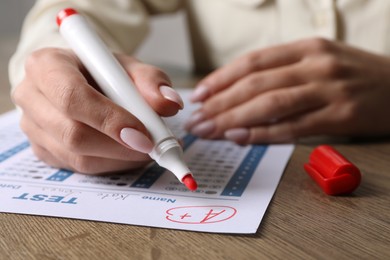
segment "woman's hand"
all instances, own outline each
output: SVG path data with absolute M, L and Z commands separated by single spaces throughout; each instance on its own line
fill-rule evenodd
M 191 133 L 206 138 L 226 138 L 240 144 L 257 143 L 289 142 L 305 136 L 322 134 L 355 136 L 366 135 L 390 135 L 390 120 L 388 114 L 390 110 L 390 58 L 373 54 L 336 42 L 316 38 L 303 40 L 250 53 L 215 71 L 201 81 L 192 96 L 192 102 L 203 102 L 201 108 L 193 114 L 185 126 Z
M 82 173 L 95 174 L 137 168 L 143 166 L 150 161 L 148 154 L 152 149 L 153 144 L 143 124 L 130 113 L 114 103 L 102 94 L 90 76 L 72 51 L 62 49 L 46 48 L 34 52 L 28 59 L 25 66 L 26 74 L 24 79 L 12 94 L 13 102 L 22 109 L 21 128 L 26 133 L 37 157 L 53 166 L 70 169 Z M 176 114 L 183 105 L 181 98 L 170 86 L 171 84 L 167 76 L 159 70 L 151 66 L 143 64 L 132 58 L 124 55 L 118 55 L 117 58 L 127 71 L 147 101 L 160 115 L 169 116 Z

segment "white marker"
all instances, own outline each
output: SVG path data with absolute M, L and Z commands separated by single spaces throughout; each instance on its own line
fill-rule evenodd
M 182 149 L 176 139 L 160 117 L 156 113 L 146 102 L 137 90 L 127 73 L 83 17 L 74 9 L 68 8 L 61 11 L 57 17 L 57 23 L 60 29 L 60 33 L 65 39 L 103 91 L 107 97 L 130 112 L 142 122 L 148 130 L 152 137 L 155 145 L 152 151 L 149 155 L 161 166 L 169 170 L 183 183 L 191 190 L 196 190 L 197 185 L 188 167 L 184 162 L 182 157 L 183 153 Z

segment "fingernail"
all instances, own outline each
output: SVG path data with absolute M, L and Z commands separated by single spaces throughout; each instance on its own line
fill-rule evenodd
M 236 129 L 231 129 L 227 130 L 224 134 L 226 139 L 230 140 L 236 143 L 241 144 L 246 143 L 250 135 L 249 129 L 245 128 L 234 128 Z
M 201 123 L 195 126 L 191 129 L 191 133 L 197 136 L 204 137 L 210 134 L 215 130 L 216 126 L 214 122 L 215 121 L 209 120 L 206 121 Z
M 164 97 L 165 98 L 173 102 L 174 102 L 179 105 L 180 109 L 183 109 L 184 105 L 184 103 L 182 99 L 178 93 L 172 88 L 168 86 L 160 86 L 159 91 L 160 89 L 160 92 Z
M 209 91 L 207 87 L 203 85 L 198 85 L 193 92 L 190 97 L 190 101 L 193 102 L 200 102 L 204 100 L 208 95 L 209 97 Z
M 205 115 L 201 111 L 197 111 L 190 116 L 188 120 L 184 125 L 184 129 L 188 131 L 196 124 L 204 120 L 205 119 Z
M 121 140 L 133 149 L 143 153 L 149 153 L 153 150 L 154 145 L 144 134 L 139 131 L 132 128 L 123 128 L 120 133 L 120 136 Z

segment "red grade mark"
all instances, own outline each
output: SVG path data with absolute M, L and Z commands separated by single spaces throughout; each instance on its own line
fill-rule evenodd
M 66 18 L 72 15 L 77 14 L 79 13 L 74 9 L 72 8 L 67 8 L 62 10 L 58 13 L 58 14 L 56 18 L 57 25 L 60 26 L 61 26 L 62 21 Z
M 172 208 L 166 211 L 167 214 L 166 219 L 173 222 L 185 224 L 208 224 L 222 222 L 233 218 L 237 211 L 235 208 L 227 206 L 189 206 L 185 207 L 180 207 Z
M 183 177 L 182 181 L 186 186 L 189 190 L 194 191 L 197 189 L 197 184 L 195 180 L 193 178 L 191 174 L 187 174 L 187 175 Z
M 181 219 L 192 217 L 192 216 L 187 213 L 185 213 L 185 214 L 180 216 L 180 220 Z
M 216 210 L 210 209 L 208 213 L 206 215 L 201 221 L 201 223 L 203 223 L 207 222 L 212 219 L 216 217 L 217 217 L 225 212 L 226 212 L 226 210 L 222 210 L 218 211 Z

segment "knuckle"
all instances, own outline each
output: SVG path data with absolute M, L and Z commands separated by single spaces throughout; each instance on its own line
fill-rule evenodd
M 232 110 L 228 110 L 221 115 L 217 117 L 217 125 L 220 131 L 221 131 L 227 128 L 237 125 L 238 117 L 237 119 L 236 112 L 235 114 Z
M 28 125 L 28 120 L 26 120 L 25 116 L 22 116 L 19 122 L 19 125 L 22 131 L 27 135 L 28 135 L 30 127 Z
M 42 145 L 44 142 L 42 137 L 39 133 L 38 126 L 33 123 L 28 117 L 23 114 L 20 120 L 19 121 L 19 126 L 23 133 L 28 137 L 30 143 L 31 142 L 35 142 Z
M 65 168 L 67 166 L 60 164 L 62 163 L 58 162 L 55 156 L 45 148 L 39 145 L 37 145 L 33 143 L 31 143 L 31 147 L 34 154 L 39 160 L 53 167 L 61 168 Z
M 306 47 L 310 50 L 315 53 L 328 53 L 333 51 L 333 46 L 332 42 L 324 38 L 319 37 L 315 37 L 310 39 L 309 39 L 305 42 L 307 46 Z
M 259 64 L 259 57 L 260 59 L 258 52 L 250 52 L 240 59 L 238 60 L 239 64 L 241 64 L 242 67 L 248 69 L 246 70 L 252 71 L 256 70 Z
M 137 73 L 140 75 L 148 75 L 149 78 L 160 79 L 158 80 L 163 81 L 159 83 L 161 84 L 170 85 L 171 83 L 169 78 L 168 75 L 159 68 L 152 65 L 146 64 L 140 64 L 137 70 Z
M 349 103 L 344 105 L 342 109 L 340 109 L 340 117 L 341 121 L 350 126 L 354 125 L 358 120 L 361 113 L 361 112 L 358 105 L 357 104 L 353 102 L 349 102 Z
M 328 56 L 323 57 L 319 63 L 319 69 L 324 76 L 333 78 L 342 75 L 344 70 L 343 67 L 342 63 L 336 56 L 330 55 L 326 55 Z
M 80 156 L 75 156 L 71 158 L 70 167 L 75 171 L 79 173 L 88 174 L 93 174 L 97 173 L 97 172 L 94 166 L 97 163 L 94 163 L 92 158 L 87 156 L 83 156 L 79 155 Z
M 49 63 L 57 60 L 64 57 L 64 53 L 61 49 L 55 48 L 43 48 L 35 51 L 30 54 L 27 58 L 25 64 L 25 68 L 27 72 L 32 71 L 38 68 L 39 68 L 42 63 Z
M 11 93 L 11 99 L 13 103 L 17 105 L 21 105 L 25 99 L 26 95 L 24 88 L 24 84 L 23 82 L 15 88 Z
M 144 69 L 147 69 L 151 75 L 157 78 L 162 78 L 168 80 L 168 76 L 160 69 L 154 66 L 149 65 Z
M 356 91 L 358 90 L 357 86 L 354 82 L 346 81 L 340 81 L 334 84 L 335 88 L 338 92 L 339 99 L 345 102 L 351 101 L 357 95 Z
M 71 117 L 74 116 L 74 113 L 78 113 L 77 108 L 79 108 L 81 103 L 86 100 L 90 100 L 92 97 L 88 93 L 85 88 L 83 80 L 77 75 L 70 75 L 66 79 L 66 81 L 59 81 L 56 77 L 57 72 L 52 71 L 48 73 L 47 81 L 51 82 L 55 82 L 58 91 L 57 95 L 58 99 L 58 109 L 63 113 Z
M 251 95 L 253 93 L 255 89 L 259 89 L 257 88 L 264 82 L 264 78 L 260 75 L 253 74 L 248 75 L 245 80 L 246 80 L 245 85 L 246 83 L 246 91 L 249 91 Z
M 39 66 L 39 65 L 47 54 L 47 50 L 45 49 L 40 49 L 33 52 L 26 58 L 25 65 L 25 69 L 27 74 L 36 68 L 40 67 Z
M 61 139 L 62 142 L 65 147 L 72 152 L 77 154 L 81 152 L 82 150 L 83 144 L 88 136 L 85 134 L 84 125 L 83 127 L 80 123 L 74 122 L 73 122 L 63 128 Z
M 99 124 L 100 131 L 104 133 L 108 134 L 114 131 L 115 128 L 116 130 L 117 122 L 124 121 L 119 119 L 119 112 L 116 111 L 116 110 L 109 106 L 105 106 L 100 117 L 101 118 L 101 122 Z
M 253 97 L 259 94 L 264 93 L 264 89 L 265 90 L 271 89 L 274 83 L 273 82 L 274 79 L 263 73 L 253 73 L 249 74 L 245 79 L 245 95 L 248 97 Z
M 60 89 L 59 96 L 58 101 L 59 99 L 58 107 L 61 112 L 67 115 L 71 115 L 72 108 L 75 102 L 77 102 L 78 96 L 78 92 L 75 87 L 71 82 L 67 82 L 69 83 L 59 88 Z
M 47 151 L 40 147 L 40 146 L 32 144 L 31 147 L 33 151 L 33 152 L 38 159 L 44 162 L 48 163 L 48 156 Z
M 220 100 L 215 98 L 213 98 L 204 103 L 201 109 L 202 113 L 204 118 L 209 118 L 216 115 L 218 112 L 223 111 L 226 109 L 227 109 L 227 103 L 220 102 Z
M 284 95 L 280 93 L 272 93 L 274 94 L 270 94 L 266 102 L 268 103 L 263 106 L 271 108 L 275 108 L 278 110 L 282 109 L 283 107 L 287 107 L 291 102 L 291 97 Z

